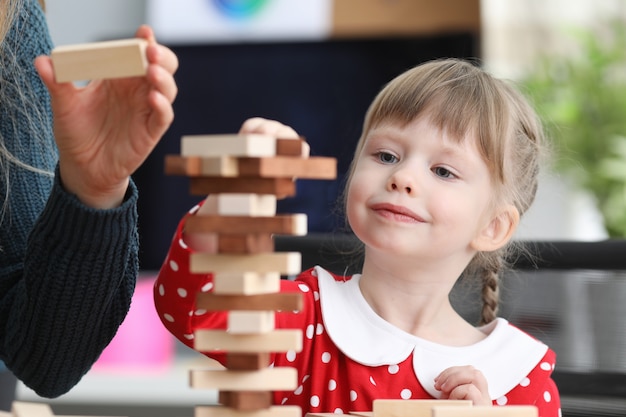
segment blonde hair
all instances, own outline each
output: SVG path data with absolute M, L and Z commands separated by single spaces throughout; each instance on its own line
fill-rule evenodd
M 455 59 L 433 61 L 414 67 L 394 79 L 378 94 L 367 111 L 363 128 L 347 178 L 348 187 L 357 160 L 362 150 L 369 131 L 382 123 L 391 122 L 405 125 L 426 113 L 434 125 L 445 131 L 453 138 L 460 141 L 467 137 L 475 137 L 479 151 L 490 172 L 497 201 L 504 201 L 515 206 L 521 216 L 533 203 L 537 189 L 540 161 L 544 146 L 543 129 L 537 115 L 524 97 L 514 88 L 502 80 L 495 78 L 480 68 L 466 61 Z M 496 252 L 479 252 L 464 271 L 464 275 L 476 273 L 482 277 L 482 301 L 481 324 L 487 323 L 496 318 L 498 303 L 498 274 L 506 266 L 507 252 L 512 246 L 508 245 Z

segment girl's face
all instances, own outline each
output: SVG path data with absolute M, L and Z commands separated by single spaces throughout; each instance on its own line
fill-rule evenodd
M 367 136 L 362 150 L 356 162 L 349 186 L 347 198 L 347 217 L 352 229 L 368 248 L 391 254 L 411 255 L 412 259 L 442 259 L 451 254 L 461 252 L 471 256 L 473 249 L 473 240 L 486 231 L 491 221 L 491 205 L 493 196 L 489 170 L 475 146 L 475 138 L 469 137 L 459 143 L 431 124 L 428 117 L 420 117 L 403 127 L 393 123 L 380 125 L 372 129 Z

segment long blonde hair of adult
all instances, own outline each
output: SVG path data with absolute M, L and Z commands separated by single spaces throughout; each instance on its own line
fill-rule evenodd
M 480 68 L 466 61 L 455 59 L 443 59 L 426 63 L 413 68 L 395 78 L 379 93 L 370 106 L 366 115 L 363 129 L 348 176 L 347 184 L 349 185 L 355 162 L 362 151 L 366 137 L 371 129 L 384 122 L 407 124 L 419 117 L 427 114 L 433 124 L 460 142 L 469 137 L 476 138 L 479 151 L 489 169 L 495 193 L 493 204 L 504 201 L 515 206 L 521 215 L 525 213 L 534 200 L 538 184 L 538 174 L 545 144 L 543 129 L 538 116 L 522 94 L 508 83 L 492 76 Z M 464 276 L 472 276 L 476 274 L 482 278 L 482 307 L 480 323 L 485 324 L 496 318 L 499 298 L 499 274 L 506 265 L 511 244 L 495 252 L 479 252 L 464 271 Z

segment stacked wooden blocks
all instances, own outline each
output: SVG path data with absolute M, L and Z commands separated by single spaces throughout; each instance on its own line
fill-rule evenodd
M 213 273 L 213 292 L 197 294 L 197 307 L 209 311 L 228 311 L 227 330 L 197 330 L 193 347 L 200 352 L 226 352 L 226 370 L 191 370 L 191 385 L 195 388 L 218 389 L 220 406 L 196 406 L 195 417 L 238 416 L 301 417 L 300 407 L 272 406 L 273 391 L 297 388 L 297 371 L 292 367 L 270 367 L 270 352 L 301 351 L 302 335 L 300 329 L 275 329 L 275 311 L 299 311 L 302 307 L 301 293 L 279 293 L 281 276 L 299 274 L 301 266 L 301 254 L 296 252 L 274 252 L 273 234 L 302 235 L 307 234 L 307 219 L 305 214 L 276 215 L 276 204 L 278 199 L 294 196 L 296 192 L 295 182 L 297 178 L 330 180 L 336 178 L 336 159 L 324 157 L 309 157 L 309 145 L 303 139 L 278 139 L 263 134 L 186 136 L 181 140 L 181 155 L 166 155 L 165 174 L 190 177 L 190 192 L 194 195 L 208 195 L 201 210 L 186 221 L 185 236 L 213 237 L 213 251 L 193 253 L 190 260 L 191 273 Z

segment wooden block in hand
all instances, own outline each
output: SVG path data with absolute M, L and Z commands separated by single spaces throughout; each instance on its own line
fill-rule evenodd
M 431 417 L 431 411 L 433 407 L 437 405 L 441 406 L 458 407 L 468 407 L 472 406 L 472 401 L 456 400 L 437 400 L 433 399 L 415 400 L 403 400 L 377 399 L 373 401 L 373 417 L 404 417 L 408 416 L 415 417 Z
M 302 332 L 298 329 L 279 329 L 265 333 L 257 334 L 232 334 L 224 330 L 203 329 L 194 331 L 194 350 L 201 352 L 220 352 L 224 351 L 236 353 L 275 352 L 281 352 L 294 351 L 298 352 L 302 350 Z
M 283 275 L 297 275 L 301 270 L 301 254 L 298 252 L 275 252 L 273 253 L 265 253 L 246 255 L 222 254 L 194 253 L 190 254 L 190 272 L 195 273 L 248 272 L 252 271 L 260 273 L 277 272 Z
M 190 180 L 190 194 L 195 195 L 202 195 L 226 193 L 247 193 L 272 194 L 280 199 L 296 195 L 296 188 L 294 180 L 290 178 L 244 178 L 238 177 L 234 178 L 216 177 L 192 177 Z
M 146 49 L 148 42 L 144 39 L 127 39 L 120 40 L 54 47 L 51 53 L 56 81 L 61 82 L 141 76 L 146 74 L 148 63 L 146 56 Z
M 273 402 L 273 395 L 272 391 L 220 391 L 218 394 L 218 402 L 224 406 L 232 408 L 241 411 L 251 411 L 267 409 L 271 407 Z
M 252 311 L 301 311 L 303 304 L 301 292 L 289 292 L 249 295 L 240 295 L 218 294 L 211 292 L 201 292 L 196 295 L 196 307 L 208 311 L 227 311 L 231 310 Z
M 250 295 L 274 293 L 280 290 L 281 277 L 279 273 L 267 273 L 261 274 L 253 272 L 247 272 L 243 273 L 218 273 L 214 274 L 213 285 L 213 294 L 243 295 Z
M 459 407 L 441 406 L 434 406 L 432 409 L 432 417 L 538 417 L 538 411 L 537 407 L 530 405 L 512 405 L 510 406 L 478 406 L 458 408 Z
M 181 156 L 200 156 L 204 157 L 223 156 L 232 156 L 236 157 L 243 156 L 255 157 L 272 156 L 276 156 L 276 145 L 277 139 L 268 135 L 258 134 L 220 134 L 216 135 L 199 135 L 183 136 L 181 140 Z
M 207 197 L 201 209 L 203 213 L 207 215 L 231 216 L 272 216 L 276 215 L 276 210 L 277 200 L 275 195 L 269 194 L 247 193 L 227 193 L 223 194 L 212 194 Z
M 268 217 L 262 216 L 258 217 L 238 216 L 222 216 L 198 214 L 187 218 L 185 225 L 185 233 L 207 233 L 230 234 L 259 234 L 263 233 L 274 234 L 303 236 L 307 234 L 307 218 L 306 214 L 279 215 Z
M 302 412 L 299 406 L 273 406 L 266 410 L 244 411 L 235 410 L 231 408 L 222 406 L 196 406 L 194 412 L 194 417 L 302 417 Z
M 55 416 L 50 406 L 44 403 L 29 402 L 13 401 L 11 410 L 14 417 L 48 417 Z
M 248 391 L 272 391 L 276 390 L 283 391 L 288 391 L 293 390 L 298 386 L 297 375 L 297 369 L 290 367 L 274 367 L 260 370 L 248 371 L 234 371 L 225 369 L 213 370 L 190 370 L 190 384 L 193 389 L 216 389 L 226 391 L 233 391 L 237 390 Z
M 228 312 L 227 323 L 227 331 L 232 334 L 256 334 L 267 333 L 275 329 L 275 311 L 245 311 L 233 310 Z
M 270 352 L 261 352 L 245 353 L 227 352 L 226 357 L 225 368 L 232 370 L 257 370 L 269 367 L 270 363 Z

